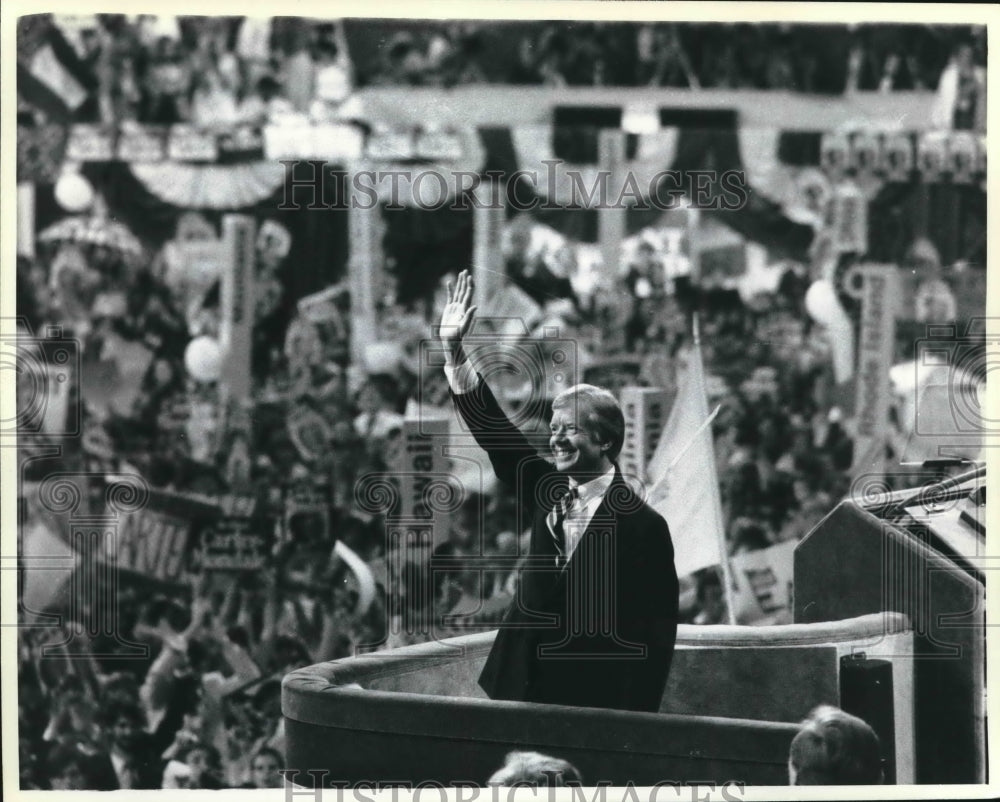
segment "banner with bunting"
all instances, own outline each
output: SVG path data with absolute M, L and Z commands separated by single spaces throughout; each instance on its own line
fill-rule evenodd
M 623 108 L 554 107 L 551 119 L 529 125 L 406 125 L 365 129 L 351 121 L 317 124 L 303 120 L 258 128 L 244 127 L 223 134 L 182 126 L 72 124 L 63 139 L 53 136 L 53 126 L 19 126 L 19 174 L 25 180 L 52 181 L 50 162 L 60 158 L 71 163 L 122 163 L 145 189 L 163 201 L 182 208 L 241 208 L 267 199 L 290 181 L 290 163 L 335 165 L 350 172 L 432 174 L 420 189 L 402 180 L 391 200 L 423 216 L 428 192 L 441 204 L 431 228 L 443 238 L 454 239 L 470 225 L 458 208 L 442 208 L 449 201 L 471 192 L 478 177 L 490 173 L 507 180 L 507 206 L 515 192 L 519 207 L 573 241 L 592 244 L 598 240 L 598 210 L 592 197 L 602 184 L 595 143 L 601 130 L 625 130 Z M 740 186 L 740 202 L 734 206 L 722 180 L 712 182 L 703 198 L 704 223 L 715 219 L 745 239 L 767 247 L 774 257 L 807 261 L 814 234 L 824 227 L 831 203 L 850 215 L 841 229 L 848 236 L 840 250 L 863 250 L 867 207 L 921 186 L 971 194 L 961 206 L 974 212 L 985 181 L 986 154 L 984 137 L 969 131 L 909 131 L 859 127 L 853 130 L 809 131 L 745 124 L 733 109 L 661 108 L 641 134 L 627 132 L 622 174 L 609 184 L 614 198 L 623 192 L 626 237 L 658 224 L 665 213 L 660 203 L 701 170 L 730 175 Z M 383 192 L 383 183 L 376 182 L 375 196 Z
M 82 123 L 68 125 L 67 160 L 98 161 L 222 163 L 289 158 L 404 165 L 441 164 L 481 161 L 470 168 L 520 170 L 546 177 L 537 184 L 539 194 L 556 203 L 567 204 L 574 196 L 570 171 L 587 187 L 596 179 L 597 159 L 584 144 L 606 125 L 551 122 L 513 127 L 489 126 L 378 128 L 367 132 L 354 122 L 315 123 L 304 120 L 273 125 L 240 126 L 225 132 L 200 129 L 190 124 L 156 125 L 128 122 L 117 125 Z M 692 114 L 689 126 L 683 119 L 642 134 L 628 134 L 627 160 L 641 190 L 651 188 L 657 173 L 666 169 L 694 169 L 696 165 L 674 164 L 682 151 L 681 137 L 685 131 L 730 132 L 735 136 L 736 158 L 722 168 L 741 166 L 762 191 L 775 193 L 797 169 L 819 168 L 832 180 L 851 173 L 893 182 L 920 178 L 968 183 L 986 176 L 986 137 L 971 131 L 915 131 L 897 130 L 805 131 L 740 125 L 734 112 L 728 119 L 718 115 L 702 121 Z M 585 143 L 571 148 L 559 144 L 569 139 Z

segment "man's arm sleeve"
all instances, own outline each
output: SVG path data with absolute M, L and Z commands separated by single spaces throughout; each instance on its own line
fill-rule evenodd
M 473 391 L 481 380 L 478 374 L 472 366 L 471 362 L 467 360 L 456 366 L 445 364 L 444 371 L 453 395 L 463 395 Z
M 518 490 L 519 498 L 524 498 L 523 490 L 536 486 L 549 465 L 543 460 L 521 431 L 509 420 L 487 384 L 467 361 L 452 372 L 447 374 L 452 387 L 452 399 L 459 414 L 479 445 L 488 455 L 495 473 L 499 481 Z M 461 376 L 457 373 L 463 367 L 468 368 L 468 372 Z M 471 387 L 465 384 L 471 377 Z

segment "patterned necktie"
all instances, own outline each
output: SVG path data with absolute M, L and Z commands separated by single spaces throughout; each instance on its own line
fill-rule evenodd
M 579 495 L 578 487 L 571 487 L 561 496 L 555 508 L 555 518 L 552 528 L 553 537 L 557 552 L 556 565 L 562 567 L 568 560 L 568 555 L 566 554 L 565 541 L 564 522 L 566 517 Z

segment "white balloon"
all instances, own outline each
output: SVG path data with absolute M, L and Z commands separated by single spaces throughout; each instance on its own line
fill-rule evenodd
M 221 347 L 215 338 L 203 335 L 192 339 L 185 350 L 184 359 L 185 366 L 189 374 L 195 379 L 201 382 L 210 382 L 215 381 L 219 378 L 221 365 Z
M 834 318 L 839 304 L 833 285 L 829 280 L 821 279 L 816 281 L 809 287 L 804 299 L 806 310 L 815 321 L 823 325 L 828 326 Z
M 70 212 L 81 212 L 90 207 L 94 199 L 94 189 L 88 180 L 78 173 L 64 173 L 57 181 L 54 191 L 56 200 L 63 209 Z

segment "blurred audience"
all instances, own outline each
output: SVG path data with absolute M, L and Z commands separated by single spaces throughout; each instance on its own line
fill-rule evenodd
M 33 23 L 39 31 L 46 25 L 55 26 L 76 52 L 82 66 L 93 77 L 93 99 L 78 105 L 74 113 L 75 121 L 111 123 L 135 122 L 162 125 L 188 123 L 211 130 L 226 131 L 237 125 L 259 125 L 296 119 L 330 120 L 354 90 L 355 82 L 342 20 L 314 20 L 305 18 L 166 16 L 109 14 L 78 16 L 55 14 Z M 22 57 L 29 64 L 36 45 L 24 41 Z
M 359 77 L 362 84 L 397 85 L 452 85 L 485 82 L 561 86 L 653 86 L 690 88 L 763 89 L 814 92 L 929 90 L 936 86 L 956 37 L 974 38 L 974 62 L 984 68 L 985 56 L 981 33 L 957 26 L 889 24 L 857 26 L 825 25 L 685 23 L 616 23 L 580 21 L 521 23 L 447 23 L 416 34 L 410 30 L 393 32 L 388 22 L 382 62 Z
M 55 14 L 45 18 L 60 31 L 75 51 L 92 87 L 73 109 L 78 122 L 173 124 L 188 123 L 213 129 L 239 124 L 335 119 L 358 85 L 450 87 L 486 83 L 561 86 L 634 86 L 780 90 L 830 94 L 856 91 L 939 90 L 937 118 L 940 127 L 985 130 L 985 30 L 968 26 L 878 24 L 860 26 L 768 24 L 576 22 L 430 22 L 417 28 L 390 21 L 366 22 L 290 17 L 214 17 L 105 14 L 78 16 Z M 362 53 L 360 71 L 352 61 L 350 27 L 379 33 L 376 54 Z M 19 42 L 19 57 L 29 65 L 41 38 Z

